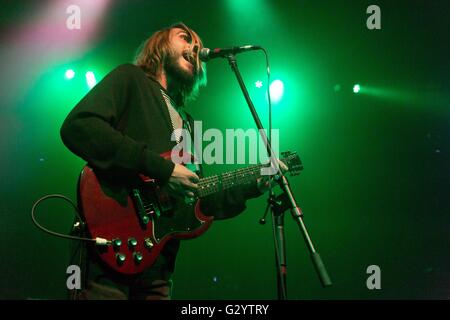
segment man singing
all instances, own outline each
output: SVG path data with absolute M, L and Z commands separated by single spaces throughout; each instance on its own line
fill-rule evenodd
M 68 115 L 61 128 L 61 136 L 64 143 L 71 151 L 83 159 L 94 169 L 115 177 L 120 181 L 139 174 L 154 178 L 162 186 L 166 187 L 173 196 L 194 197 L 201 172 L 201 166 L 196 173 L 182 165 L 163 158 L 159 155 L 172 149 L 178 141 L 172 141 L 171 136 L 175 129 L 185 129 L 189 131 L 194 121 L 184 108 L 186 101 L 194 99 L 200 87 L 206 85 L 206 70 L 198 55 L 203 46 L 199 36 L 182 22 L 156 32 L 144 42 L 136 57 L 135 64 L 123 64 L 114 69 L 87 94 Z M 118 273 L 102 263 L 93 250 L 87 250 L 83 260 L 86 267 L 84 271 L 84 286 L 75 298 L 80 299 L 170 299 L 172 285 L 171 278 L 174 271 L 176 257 L 180 240 L 172 239 L 166 245 L 154 264 L 144 272 L 131 276 Z M 262 195 L 267 188 L 267 181 L 259 179 L 245 186 L 235 187 L 221 192 L 202 200 L 203 209 L 217 220 L 233 217 L 245 210 L 245 200 Z

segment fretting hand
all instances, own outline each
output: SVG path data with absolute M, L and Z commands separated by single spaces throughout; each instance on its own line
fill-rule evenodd
M 168 182 L 168 187 L 170 191 L 174 196 L 183 197 L 194 198 L 194 193 L 198 188 L 199 177 L 194 173 L 182 165 L 176 163 L 171 176 Z
M 257 179 L 257 186 L 260 192 L 263 193 L 267 192 L 270 189 L 269 184 L 269 176 L 264 176 Z M 278 163 L 280 168 L 283 173 L 287 172 L 290 169 L 280 160 L 278 160 Z M 272 188 L 276 186 L 277 182 L 275 179 L 272 179 L 271 182 Z

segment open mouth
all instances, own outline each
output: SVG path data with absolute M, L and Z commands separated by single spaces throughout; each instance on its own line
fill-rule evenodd
M 186 51 L 185 50 L 182 55 L 184 59 L 190 63 L 190 64 L 195 65 L 195 60 L 193 54 Z

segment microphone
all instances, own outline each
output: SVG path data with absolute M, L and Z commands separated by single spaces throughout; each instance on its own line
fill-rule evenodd
M 235 54 L 247 51 L 258 50 L 262 48 L 260 46 L 250 45 L 246 45 L 244 46 L 240 46 L 225 48 L 214 48 L 216 49 L 203 48 L 200 50 L 199 55 L 200 60 L 206 62 L 212 59 L 220 57 L 224 57 L 230 54 Z

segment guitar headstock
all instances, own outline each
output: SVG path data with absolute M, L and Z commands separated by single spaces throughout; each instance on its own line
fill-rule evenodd
M 301 161 L 300 158 L 296 152 L 293 152 L 288 151 L 280 153 L 282 157 L 280 160 L 287 165 L 290 175 L 293 176 L 300 174 L 300 171 L 303 170 L 303 166 Z

